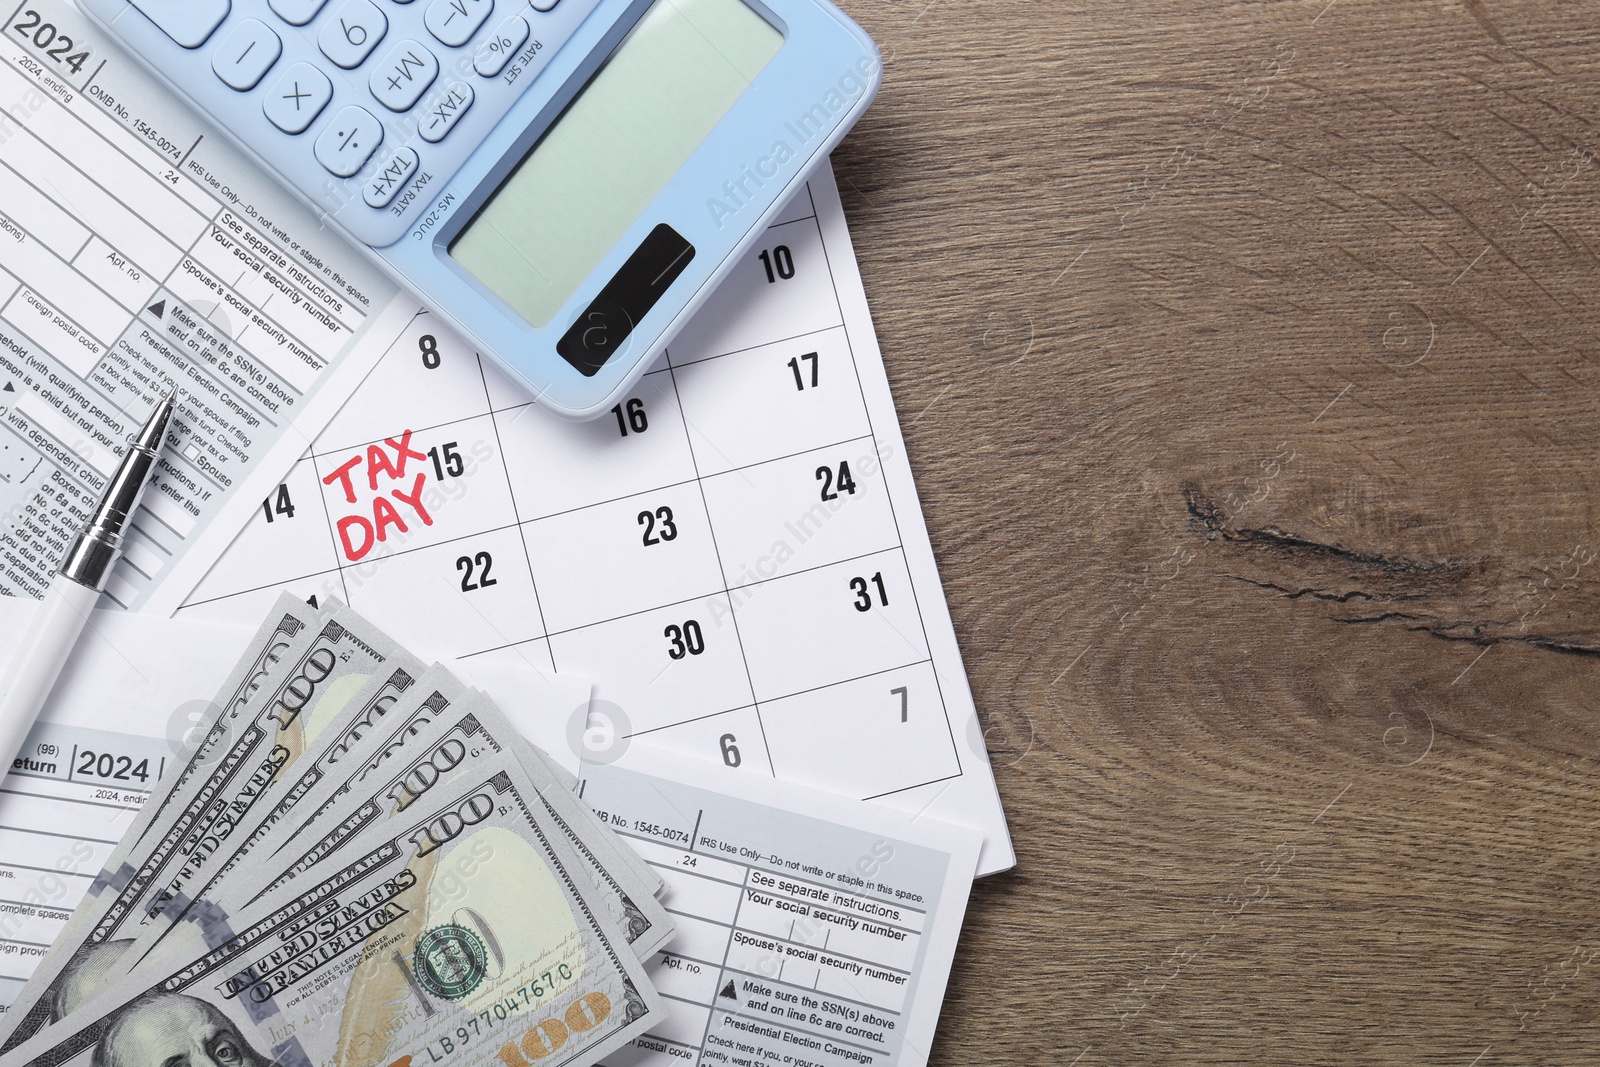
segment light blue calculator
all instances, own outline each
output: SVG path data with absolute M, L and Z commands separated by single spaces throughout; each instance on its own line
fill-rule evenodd
M 570 418 L 591 418 L 616 404 L 657 352 L 758 240 L 768 221 L 867 108 L 881 81 L 881 62 L 871 39 L 827 0 L 78 0 L 124 46 L 393 277 L 526 385 L 543 405 Z

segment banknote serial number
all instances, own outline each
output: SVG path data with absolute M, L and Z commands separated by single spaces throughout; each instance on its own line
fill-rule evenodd
M 558 984 L 565 984 L 573 980 L 574 971 L 565 963 L 559 965 L 552 971 L 546 971 L 523 986 L 513 991 L 470 1020 L 472 1026 L 471 1035 L 479 1034 L 478 1023 L 481 1019 L 486 1028 L 523 1010 L 527 1007 L 541 1004 L 544 998 L 554 992 Z M 465 1028 L 461 1027 L 457 1035 L 464 1041 L 470 1037 Z
M 537 1008 L 543 1005 L 544 998 L 554 993 L 557 985 L 571 982 L 575 972 L 564 962 L 552 970 L 544 972 L 456 1028 L 454 1034 L 442 1034 L 425 1048 L 432 1062 L 436 1063 L 472 1043 L 475 1039 L 495 1031 L 495 1023 L 501 1023 L 531 1007 Z

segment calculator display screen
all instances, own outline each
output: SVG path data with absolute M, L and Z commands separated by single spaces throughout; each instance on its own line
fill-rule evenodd
M 742 0 L 657 0 L 572 104 L 490 198 L 450 246 L 451 257 L 533 326 L 543 328 L 670 180 L 780 48 L 783 35 Z

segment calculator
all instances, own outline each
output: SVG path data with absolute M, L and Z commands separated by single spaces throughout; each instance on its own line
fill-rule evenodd
M 868 107 L 881 81 L 882 63 L 872 39 L 827 0 L 77 0 L 114 38 L 394 279 L 525 385 L 542 405 L 568 418 L 587 419 L 612 408 L 734 265 L 753 252 L 768 222 Z

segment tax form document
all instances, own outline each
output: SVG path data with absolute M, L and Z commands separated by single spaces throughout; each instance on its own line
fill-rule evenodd
M 927 1062 L 981 844 L 977 832 L 771 779 L 761 779 L 640 745 L 632 769 L 586 762 L 579 777 L 583 799 L 657 869 L 668 887 L 663 901 L 678 925 L 675 940 L 647 965 L 651 980 L 671 1005 L 671 1019 L 604 1061 L 605 1067 L 664 1067 L 677 1064 L 770 1064 L 794 1067 L 919 1067 Z
M 9 1006 L 181 747 L 196 727 L 252 631 L 141 616 L 119 611 L 96 611 L 23 747 L 0 780 L 0 1010 Z M 36 608 L 32 601 L 0 597 L 0 670 Z
M 281 591 L 341 598 L 415 652 L 446 662 L 506 657 L 595 679 L 597 701 L 588 718 L 550 724 L 532 739 L 575 768 L 580 755 L 626 761 L 632 739 L 977 828 L 984 833 L 983 874 L 1015 862 L 977 716 L 948 613 L 833 176 L 824 167 L 627 399 L 597 421 L 575 425 L 552 417 L 426 314 L 415 317 L 352 400 L 262 504 L 237 541 L 193 592 L 179 616 L 255 621 Z
M 66 0 L 0 0 L 0 330 L 0 594 L 38 598 L 114 468 L 125 438 L 141 424 L 169 380 L 183 390 L 155 482 L 145 498 L 106 596 L 123 607 L 169 615 L 358 382 L 409 317 L 398 290 L 126 57 L 101 39 Z

